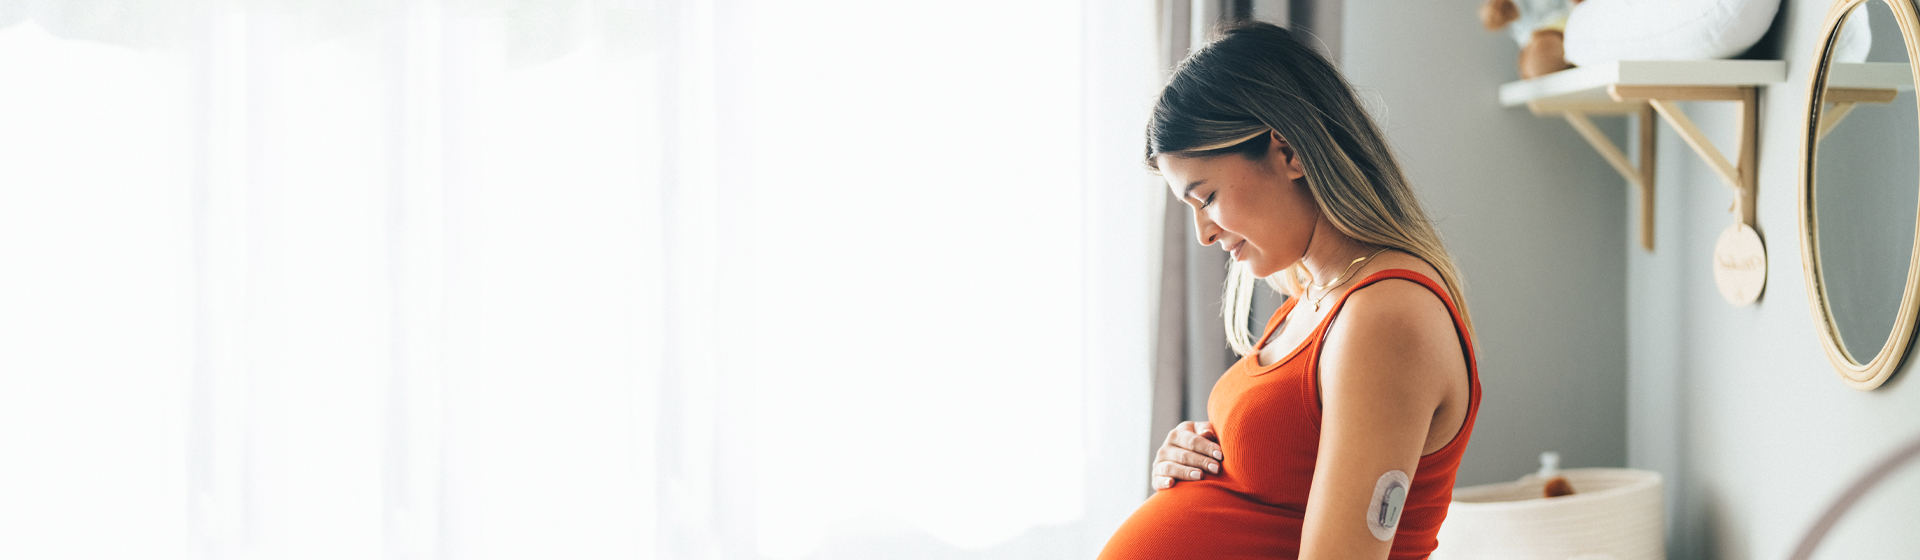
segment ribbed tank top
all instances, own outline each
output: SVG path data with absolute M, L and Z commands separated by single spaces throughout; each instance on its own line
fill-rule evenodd
M 1318 450 L 1321 414 L 1316 379 L 1320 349 L 1329 326 L 1353 292 L 1386 279 L 1407 279 L 1428 288 L 1447 305 L 1467 360 L 1470 393 L 1466 419 L 1452 442 L 1420 458 L 1389 557 L 1396 560 L 1425 558 L 1437 547 L 1437 532 L 1448 510 L 1457 469 L 1475 423 L 1481 392 L 1469 332 L 1454 303 L 1440 284 L 1419 273 L 1403 268 L 1374 273 L 1345 290 L 1308 338 L 1285 357 L 1263 367 L 1257 364 L 1259 353 L 1299 298 L 1290 298 L 1269 321 L 1255 351 L 1242 357 L 1218 380 L 1209 396 L 1208 415 L 1223 451 L 1222 472 L 1196 481 L 1182 481 L 1149 497 L 1115 532 L 1098 558 L 1104 560 L 1241 559 L 1298 558 L 1303 523 Z

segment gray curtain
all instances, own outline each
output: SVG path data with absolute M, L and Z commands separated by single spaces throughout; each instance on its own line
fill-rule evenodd
M 1227 344 L 1223 326 L 1221 304 L 1229 255 L 1218 246 L 1198 246 L 1192 209 L 1168 192 L 1163 223 L 1161 277 L 1157 315 L 1150 458 L 1173 427 L 1185 420 L 1207 420 L 1206 403 L 1211 387 L 1238 358 Z M 1315 35 L 1338 63 L 1339 0 L 1163 0 L 1160 4 L 1160 38 L 1162 65 L 1168 72 L 1195 47 L 1204 43 L 1207 31 L 1221 22 L 1254 19 L 1305 30 Z M 1248 327 L 1257 338 L 1285 297 L 1263 286 L 1255 292 Z

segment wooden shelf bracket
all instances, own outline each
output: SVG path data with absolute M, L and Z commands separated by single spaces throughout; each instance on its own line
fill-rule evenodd
M 1823 140 L 1826 135 L 1849 114 L 1858 103 L 1872 103 L 1881 104 L 1890 103 L 1899 95 L 1899 90 L 1891 88 L 1847 88 L 1829 87 L 1822 98 L 1826 107 L 1821 113 L 1819 121 L 1818 139 Z
M 1655 113 L 1675 129 L 1680 136 L 1735 193 L 1732 210 L 1740 222 L 1726 230 L 1716 248 L 1716 280 L 1720 273 L 1720 260 L 1764 259 L 1764 252 L 1755 257 L 1754 248 L 1764 245 L 1754 230 L 1756 181 L 1757 95 L 1759 86 L 1786 81 L 1786 63 L 1780 60 L 1623 60 L 1582 66 L 1501 85 L 1497 94 L 1501 106 L 1528 106 L 1536 116 L 1561 116 L 1639 193 L 1639 240 L 1643 250 L 1654 250 L 1656 136 Z M 1836 88 L 1828 99 L 1836 105 L 1830 122 L 1838 122 L 1855 103 L 1872 102 L 1888 97 L 1885 91 L 1867 91 L 1911 84 L 1911 68 L 1904 63 L 1864 63 L 1835 68 Z M 1678 106 L 1677 101 L 1731 101 L 1739 104 L 1738 144 L 1730 154 L 1718 149 Z M 1630 158 L 1593 124 L 1592 116 L 1623 116 L 1637 119 L 1637 158 Z M 1749 303 L 1759 287 L 1742 285 L 1731 292 L 1722 285 L 1722 294 L 1738 304 Z
M 1749 227 L 1755 224 L 1755 196 L 1757 189 L 1757 86 L 1671 86 L 1614 84 L 1607 87 L 1610 98 L 1623 103 L 1646 103 L 1655 110 L 1735 193 L 1731 211 L 1735 213 L 1741 223 Z M 1736 131 L 1737 144 L 1734 161 L 1730 161 L 1678 107 L 1676 101 L 1731 101 L 1739 104 L 1739 120 Z

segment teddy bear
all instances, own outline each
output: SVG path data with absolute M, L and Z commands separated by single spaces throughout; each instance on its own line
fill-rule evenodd
M 1527 79 L 1573 67 L 1566 60 L 1564 48 L 1564 31 L 1568 17 L 1579 0 L 1489 0 L 1480 8 L 1480 16 L 1484 27 L 1493 32 L 1507 27 L 1521 48 L 1518 64 L 1521 79 Z

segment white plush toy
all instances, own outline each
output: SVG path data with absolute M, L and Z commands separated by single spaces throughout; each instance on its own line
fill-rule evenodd
M 1865 62 L 1870 52 L 1872 41 L 1868 12 L 1864 3 L 1850 11 L 1836 39 L 1832 55 L 1832 61 L 1838 63 L 1858 63 Z
M 1695 60 L 1729 58 L 1745 52 L 1767 33 L 1781 0 L 1488 0 L 1481 8 L 1482 23 L 1492 31 L 1506 26 L 1523 47 L 1519 62 L 1521 78 L 1530 78 L 1575 66 L 1597 65 L 1623 60 Z M 1844 32 L 1857 34 L 1851 25 Z
M 1741 54 L 1761 39 L 1770 27 L 1779 5 L 1779 0 L 1587 0 L 1572 11 L 1565 24 L 1565 57 L 1573 65 L 1593 65 L 1622 60 L 1696 60 L 1725 58 Z

